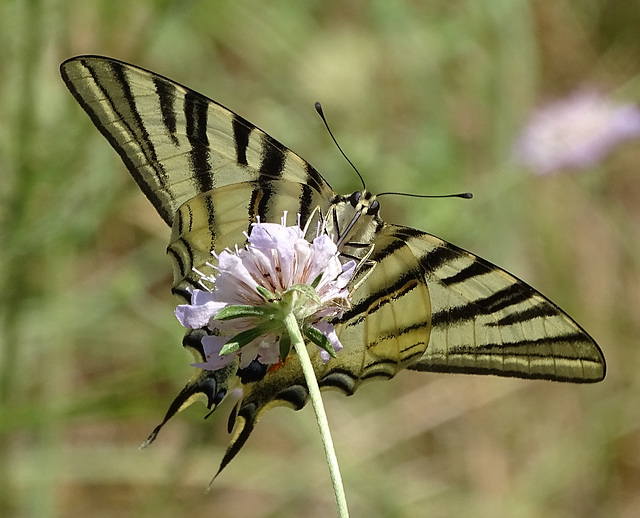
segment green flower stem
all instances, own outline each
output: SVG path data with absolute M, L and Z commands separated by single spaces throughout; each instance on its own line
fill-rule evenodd
M 340 518 L 348 518 L 348 512 L 346 498 L 335 451 L 333 444 L 325 411 L 315 373 L 300 330 L 295 317 L 292 312 L 285 316 L 284 323 L 291 339 L 292 344 L 298 356 L 306 381 L 310 396 L 314 409 L 329 468 Z

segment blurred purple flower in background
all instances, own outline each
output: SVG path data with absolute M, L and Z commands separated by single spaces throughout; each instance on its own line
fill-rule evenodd
M 597 164 L 617 145 L 627 140 L 640 137 L 640 108 L 632 104 L 619 104 L 594 91 L 579 91 L 567 97 L 550 103 L 535 112 L 521 132 L 515 144 L 514 150 L 516 160 L 537 174 L 550 174 L 565 169 L 580 169 Z

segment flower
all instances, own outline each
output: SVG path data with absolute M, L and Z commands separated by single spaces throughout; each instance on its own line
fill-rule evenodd
M 189 328 L 208 328 L 211 333 L 201 338 L 206 360 L 193 366 L 209 370 L 217 370 L 231 363 L 240 355 L 240 368 L 247 367 L 254 359 L 267 366 L 285 360 L 290 350 L 290 339 L 283 323 L 284 318 L 288 313 L 293 312 L 303 335 L 319 347 L 324 363 L 342 347 L 330 319 L 340 316 L 349 306 L 349 294 L 347 286 L 355 271 L 356 263 L 351 260 L 342 265 L 335 242 L 319 228 L 312 242 L 305 240 L 306 230 L 297 225 L 286 227 L 286 213 L 281 224 L 257 222 L 253 225 L 245 248 L 224 251 L 217 255 L 217 265 L 206 263 L 216 271 L 213 275 L 200 274 L 204 282 L 213 283 L 214 289 L 192 290 L 192 303 L 178 306 L 175 313 L 181 324 Z
M 557 172 L 563 169 L 579 169 L 597 164 L 617 145 L 623 142 L 640 136 L 640 108 L 631 104 L 618 104 L 593 91 L 579 91 L 566 98 L 552 102 L 535 112 L 517 140 L 514 148 L 516 160 L 538 174 L 547 174 Z

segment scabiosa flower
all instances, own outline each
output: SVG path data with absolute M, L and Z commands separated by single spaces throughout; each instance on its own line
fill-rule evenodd
M 191 329 L 206 327 L 214 333 L 201 338 L 206 361 L 192 365 L 209 370 L 216 370 L 234 361 L 238 355 L 240 368 L 248 366 L 255 359 L 266 365 L 275 364 L 285 360 L 291 349 L 291 341 L 283 323 L 284 315 L 293 312 L 303 335 L 320 348 L 320 355 L 325 362 L 342 347 L 333 326 L 328 320 L 340 316 L 349 306 L 349 294 L 347 286 L 356 268 L 355 260 L 341 264 L 336 244 L 320 227 L 311 243 L 304 238 L 307 231 L 299 226 L 286 226 L 286 213 L 281 224 L 267 223 L 254 223 L 245 248 L 232 251 L 228 249 L 217 255 L 217 265 L 208 264 L 216 272 L 211 275 L 201 275 L 204 282 L 213 283 L 213 289 L 193 289 L 191 304 L 179 305 L 175 313 L 181 324 Z
M 593 91 L 579 91 L 566 98 L 551 103 L 535 112 L 521 133 L 515 145 L 515 156 L 518 161 L 539 175 L 557 172 L 563 169 L 580 169 L 597 164 L 617 145 L 623 142 L 640 136 L 640 108 L 631 104 L 618 104 Z

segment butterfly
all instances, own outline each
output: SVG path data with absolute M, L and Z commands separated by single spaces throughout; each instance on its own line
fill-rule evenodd
M 322 219 L 329 233 L 335 236 L 342 256 L 359 259 L 366 264 L 352 281 L 351 306 L 334 324 L 344 350 L 325 364 L 314 362 L 320 387 L 352 395 L 365 381 L 391 378 L 401 370 L 493 375 L 583 383 L 597 382 L 605 377 L 605 361 L 599 346 L 580 326 L 552 302 L 518 278 L 483 259 L 421 230 L 386 223 L 379 217 L 379 201 L 366 189 L 347 196 L 336 194 L 314 167 L 256 126 L 211 99 L 156 73 L 108 57 L 78 56 L 61 63 L 61 75 L 70 92 L 120 156 L 140 188 L 172 231 L 168 248 L 174 274 L 172 292 L 188 304 L 192 288 L 200 288 L 200 271 L 212 254 L 243 243 L 254 222 L 279 222 L 284 211 L 299 215 L 301 226 L 314 218 Z M 308 401 L 308 390 L 299 364 L 295 357 L 278 369 L 267 370 L 256 361 L 241 370 L 235 363 L 214 371 L 198 369 L 169 407 L 165 417 L 147 440 L 147 445 L 170 418 L 199 398 L 213 411 L 233 388 L 242 387 L 242 396 L 230 415 L 228 429 L 235 432 L 221 463 L 220 470 L 240 451 L 263 413 L 273 406 L 283 405 L 300 410 Z M 205 361 L 201 341 L 206 329 L 188 330 L 182 342 L 198 361 Z

